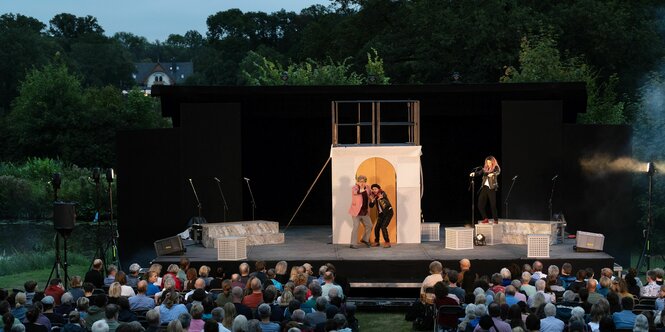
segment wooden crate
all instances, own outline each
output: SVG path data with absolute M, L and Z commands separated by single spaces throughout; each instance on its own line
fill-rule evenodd
M 445 248 L 448 249 L 458 250 L 473 249 L 473 242 L 474 230 L 473 228 L 459 227 L 444 227 L 445 235 Z
M 247 238 L 243 237 L 223 237 L 216 240 L 217 256 L 218 261 L 230 260 L 240 260 L 247 259 Z
M 438 222 L 423 222 L 425 223 L 421 223 L 421 241 L 439 241 L 440 239 L 440 223 Z
M 485 236 L 486 244 L 491 245 L 501 244 L 503 236 L 503 225 L 495 224 L 476 224 L 475 226 L 476 234 L 482 234 Z
M 528 234 L 527 237 L 527 258 L 549 258 L 550 256 L 549 250 L 551 237 L 547 234 Z

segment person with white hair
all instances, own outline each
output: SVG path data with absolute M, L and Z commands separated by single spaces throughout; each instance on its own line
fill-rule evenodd
M 543 294 L 544 299 L 546 304 L 547 303 L 552 303 L 555 301 L 550 294 L 546 293 L 545 292 L 546 283 L 545 280 L 539 279 L 535 284 L 536 292 L 534 296 L 530 296 L 527 302 L 530 308 L 531 307 L 538 307 L 533 305 L 533 302 L 536 294 Z
M 358 175 L 356 179 L 356 183 L 352 188 L 352 194 L 351 205 L 348 211 L 352 218 L 352 229 L 350 241 L 350 248 L 354 249 L 358 249 L 358 235 L 359 225 L 362 223 L 364 227 L 364 232 L 360 243 L 367 247 L 371 246 L 369 242 L 373 225 L 370 216 L 369 205 L 370 189 L 367 183 L 367 177 L 363 175 Z
M 91 331 L 94 332 L 109 332 L 109 326 L 105 320 L 99 320 L 92 324 Z
M 476 305 L 472 303 L 466 306 L 465 311 L 465 315 L 464 317 L 458 326 L 458 331 L 463 331 L 467 330 L 467 326 L 472 327 L 470 328 L 475 328 L 475 326 L 471 322 L 475 320 L 476 320 L 477 316 L 476 315 Z
M 505 286 L 503 287 L 510 285 L 512 281 L 512 277 L 511 273 L 509 269 L 504 267 L 504 268 L 501 269 L 499 273 L 501 275 L 502 279 L 502 286 Z
M 430 275 L 425 278 L 421 284 L 420 295 L 421 300 L 423 303 L 427 302 L 432 303 L 434 299 L 433 296 L 433 292 L 427 292 L 428 288 L 433 288 L 437 282 L 443 281 L 442 273 L 443 271 L 443 265 L 438 261 L 432 261 L 429 266 Z
M 638 315 L 637 315 L 633 329 L 634 332 L 648 332 L 649 330 L 649 324 L 648 320 L 646 316 L 642 314 Z
M 540 331 L 545 332 L 562 332 L 565 326 L 564 322 L 559 319 L 555 318 L 556 312 L 556 307 L 552 303 L 548 303 L 545 305 L 544 312 L 546 317 L 540 320 Z
M 247 318 L 243 315 L 238 315 L 234 318 L 233 322 L 231 331 L 235 332 L 246 332 L 247 330 L 248 322 Z

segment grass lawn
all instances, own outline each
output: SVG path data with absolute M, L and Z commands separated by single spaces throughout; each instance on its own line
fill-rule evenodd
M 11 289 L 23 289 L 23 285 L 26 281 L 31 280 L 37 281 L 39 290 L 44 290 L 47 286 L 47 282 L 49 275 L 51 272 L 51 267 L 46 269 L 33 270 L 5 276 L 0 276 L 0 288 Z M 83 277 L 89 266 L 77 265 L 72 265 L 68 267 L 68 274 L 70 277 L 76 275 Z M 64 273 L 61 271 L 60 277 L 64 279 Z M 55 272 L 52 277 L 55 278 Z
M 400 331 L 412 331 L 412 322 L 409 322 L 404 319 L 405 313 L 397 313 L 389 312 L 391 313 L 361 312 L 357 312 L 356 317 L 358 319 L 360 330 L 364 332 L 377 332 Z

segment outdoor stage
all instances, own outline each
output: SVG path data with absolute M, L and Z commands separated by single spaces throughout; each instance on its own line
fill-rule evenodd
M 332 231 L 330 226 L 304 226 L 290 227 L 285 233 L 285 243 L 278 244 L 247 247 L 247 260 L 253 268 L 253 261 L 265 260 L 271 268 L 277 261 L 284 260 L 289 263 L 289 268 L 295 264 L 299 265 L 308 262 L 318 271 L 318 267 L 329 262 L 335 265 L 339 274 L 347 277 L 353 288 L 417 288 L 428 273 L 429 263 L 434 260 L 441 261 L 445 267 L 459 270 L 459 259 L 466 258 L 471 260 L 473 269 L 481 275 L 485 274 L 490 275 L 513 263 L 520 265 L 527 263 L 531 264 L 536 259 L 527 257 L 527 245 L 503 244 L 488 246 L 479 246 L 466 250 L 444 249 L 444 224 L 440 231 L 440 241 L 417 244 L 394 244 L 392 248 L 384 248 L 380 247 L 353 249 L 346 245 L 332 245 Z M 613 267 L 614 258 L 603 252 L 574 252 L 573 247 L 575 240 L 566 239 L 563 244 L 550 245 L 550 258 L 539 259 L 546 267 L 551 264 L 559 266 L 565 262 L 570 262 L 575 270 L 590 267 L 597 271 L 604 267 Z M 178 263 L 180 257 L 185 256 L 197 267 L 203 264 L 213 267 L 223 266 L 227 276 L 237 272 L 240 261 L 217 261 L 217 249 L 205 248 L 201 245 L 187 241 L 186 251 L 183 255 L 157 256 L 153 262 L 163 264 Z

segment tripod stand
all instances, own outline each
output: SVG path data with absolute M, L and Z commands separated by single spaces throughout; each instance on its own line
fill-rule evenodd
M 652 203 L 652 191 L 653 177 L 655 170 L 654 166 L 652 162 L 647 164 L 648 186 L 648 196 L 647 215 L 647 219 L 646 226 L 643 232 L 645 240 L 642 252 L 638 261 L 636 269 L 639 274 L 642 265 L 646 265 L 647 271 L 650 270 L 651 256 L 651 241 L 652 215 L 651 211 Z
M 53 224 L 56 231 L 54 240 L 55 244 L 55 257 L 54 264 L 47 280 L 47 286 L 50 282 L 55 272 L 56 278 L 60 279 L 60 270 L 63 270 L 64 274 L 64 284 L 66 289 L 68 284 L 69 278 L 67 269 L 68 265 L 67 260 L 67 239 L 74 227 L 75 217 L 74 209 L 72 204 L 67 204 L 62 202 L 58 202 L 58 191 L 60 188 L 61 182 L 60 173 L 54 173 L 51 183 L 54 191 L 53 216 Z M 60 251 L 60 236 L 62 236 L 64 240 L 64 264 L 61 260 Z
M 117 266 L 118 270 L 123 270 L 119 258 L 117 242 L 119 235 L 117 228 L 117 225 L 113 218 L 113 194 L 112 185 L 114 177 L 114 173 L 113 169 L 108 169 L 106 173 L 106 179 L 108 183 L 108 190 L 109 213 L 108 232 L 104 235 L 100 225 L 97 226 L 97 241 L 98 247 L 92 260 L 89 269 L 91 269 L 95 259 L 100 258 L 105 265 L 107 261 Z M 111 253 L 110 259 L 108 259 L 109 249 Z

